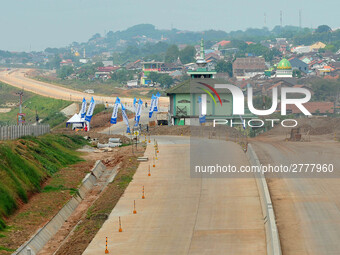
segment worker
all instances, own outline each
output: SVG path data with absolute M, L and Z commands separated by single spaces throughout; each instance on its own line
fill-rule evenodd
M 86 133 L 88 130 L 87 125 L 85 125 L 85 129 L 84 129 Z

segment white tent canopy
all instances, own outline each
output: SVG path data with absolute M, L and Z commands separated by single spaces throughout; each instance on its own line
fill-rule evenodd
M 85 119 L 80 117 L 82 116 L 79 114 L 74 114 L 66 123 L 66 127 L 71 124 L 72 125 L 72 129 L 79 128 L 84 128 L 85 126 Z

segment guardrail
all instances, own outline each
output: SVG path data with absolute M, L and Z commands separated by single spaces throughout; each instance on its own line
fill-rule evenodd
M 11 140 L 19 138 L 25 136 L 29 135 L 34 136 L 39 136 L 50 132 L 50 126 L 48 125 L 12 125 L 8 126 L 0 126 L 0 140 Z
M 263 217 L 265 228 L 266 235 L 267 253 L 269 255 L 282 255 L 281 247 L 280 243 L 279 234 L 277 229 L 275 216 L 269 191 L 267 183 L 265 177 L 262 173 L 256 173 L 255 176 L 256 181 L 259 192 L 261 202 Z M 250 144 L 248 144 L 248 148 L 246 154 L 250 163 L 256 166 L 260 166 L 260 162 L 255 152 Z

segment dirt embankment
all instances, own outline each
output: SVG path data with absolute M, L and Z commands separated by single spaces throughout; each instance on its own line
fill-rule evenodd
M 130 146 L 128 147 L 122 147 L 117 155 L 113 156 L 113 160 L 108 163 L 114 165 L 120 163 L 119 171 L 114 181 L 107 186 L 98 198 L 93 204 L 79 220 L 79 223 L 67 240 L 59 249 L 55 255 L 76 254 L 82 254 L 83 252 L 99 230 L 120 198 L 123 194 L 130 181 L 132 180 L 134 174 L 138 167 L 137 157 L 144 154 L 144 149 L 139 148 L 139 152 L 133 154 Z
M 43 192 L 37 194 L 31 197 L 29 202 L 21 207 L 14 215 L 7 219 L 7 224 L 12 227 L 4 233 L 5 236 L 0 239 L 0 246 L 5 247 L 9 251 L 0 250 L 0 254 L 10 254 L 22 244 L 28 240 L 33 234 L 53 217 L 71 197 L 80 182 L 84 177 L 92 168 L 96 160 L 101 160 L 109 170 L 119 165 L 117 180 L 111 184 L 107 191 L 96 194 L 90 194 L 96 196 L 95 200 L 99 195 L 105 198 L 99 198 L 92 208 L 88 209 L 91 204 L 86 208 L 81 208 L 85 213 L 75 215 L 69 222 L 69 232 L 81 220 L 86 220 L 88 215 L 93 214 L 97 215 L 94 219 L 90 219 L 90 225 L 85 232 L 81 234 L 78 231 L 74 238 L 81 239 L 80 246 L 82 247 L 82 242 L 88 237 L 96 233 L 98 225 L 102 221 L 101 213 L 109 214 L 116 203 L 127 186 L 124 182 L 128 183 L 132 178 L 134 172 L 138 165 L 136 157 L 143 154 L 144 149 L 140 148 L 138 153 L 133 154 L 130 146 L 117 148 L 112 152 L 92 153 L 84 153 L 83 157 L 85 161 L 63 169 L 58 172 L 44 183 Z M 68 243 L 58 254 L 82 254 L 80 253 L 62 253 L 63 249 L 74 249 L 78 250 L 78 246 L 72 243 Z M 57 238 L 61 243 L 64 238 Z M 95 212 L 101 211 L 99 217 Z M 47 252 L 46 254 L 53 254 Z
M 321 118 L 307 118 L 295 119 L 298 123 L 297 127 L 301 128 L 300 129 L 300 133 L 303 135 L 307 135 L 316 136 L 340 134 L 340 118 L 335 118 L 327 117 Z M 260 137 L 262 136 L 275 135 L 273 136 L 290 134 L 291 130 L 291 128 L 287 128 L 280 126 L 282 125 L 278 125 L 273 128 L 267 132 L 264 133 L 260 135 Z

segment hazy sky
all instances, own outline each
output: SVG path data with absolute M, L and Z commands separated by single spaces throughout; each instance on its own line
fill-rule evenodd
M 154 24 L 157 28 L 168 29 L 172 27 L 180 29 L 199 31 L 209 29 L 217 29 L 229 31 L 254 27 L 260 28 L 264 26 L 264 12 L 267 16 L 267 26 L 271 28 L 280 23 L 280 10 L 283 10 L 283 25 L 299 25 L 298 11 L 302 8 L 302 26 L 315 27 L 321 24 L 326 24 L 334 28 L 340 27 L 339 10 L 340 0 L 329 0 L 324 3 L 318 0 L 285 0 L 281 1 L 273 0 L 169 0 L 125 0 L 121 1 L 115 0 L 0 0 L 0 50 L 23 51 L 36 50 L 42 50 L 48 47 L 59 47 L 68 45 L 74 41 L 82 42 L 87 40 L 95 33 L 105 34 L 103 32 L 122 30 L 134 25 L 142 23 Z

